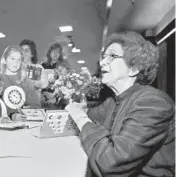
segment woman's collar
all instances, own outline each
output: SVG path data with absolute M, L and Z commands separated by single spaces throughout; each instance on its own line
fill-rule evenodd
M 133 93 L 140 88 L 141 85 L 138 83 L 134 83 L 133 85 L 123 92 L 121 94 L 117 95 L 114 93 L 113 96 L 116 102 L 117 103 L 121 102 L 119 101 L 125 98 L 127 96 L 132 94 L 130 93 Z

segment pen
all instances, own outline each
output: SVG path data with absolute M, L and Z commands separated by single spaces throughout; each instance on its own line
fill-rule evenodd
M 25 115 L 21 108 L 18 108 L 17 110 L 20 114 Z

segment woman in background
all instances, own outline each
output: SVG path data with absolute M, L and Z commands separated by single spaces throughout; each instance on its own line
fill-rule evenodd
M 55 43 L 51 45 L 47 53 L 47 61 L 42 63 L 42 65 L 44 68 L 45 69 L 55 69 L 58 64 L 59 63 L 63 61 L 63 51 L 62 47 L 59 43 Z
M 145 40 L 139 33 L 127 31 L 111 34 L 107 39 L 105 45 L 105 50 L 99 62 L 101 68 L 102 82 L 112 89 L 114 93 L 113 97 L 108 99 L 102 104 L 94 108 L 89 110 L 87 114 L 84 112 L 79 103 L 73 103 L 67 106 L 66 108 L 80 130 L 80 138 L 85 151 L 88 156 L 90 167 L 94 175 L 100 177 L 150 177 L 148 176 L 157 177 L 174 177 L 175 159 L 175 147 L 174 116 L 175 112 L 173 100 L 165 93 L 150 86 L 149 86 L 154 80 L 157 74 L 158 65 L 158 48 L 148 41 Z M 103 125 L 95 121 L 101 118 L 104 119 Z
M 33 81 L 35 89 L 38 90 L 40 96 L 40 93 L 41 89 L 46 88 L 48 85 L 48 79 L 47 75 L 44 70 L 44 69 L 41 65 L 37 63 L 38 61 L 36 46 L 35 42 L 27 39 L 25 39 L 21 41 L 20 45 L 22 48 L 24 52 L 24 64 L 25 62 L 28 77 Z
M 19 89 L 14 91 L 13 90 L 7 95 L 6 100 L 3 100 L 6 104 L 7 108 L 7 113 L 10 118 L 15 121 L 23 121 L 27 118 L 25 116 L 19 113 L 18 113 L 16 108 L 13 108 L 13 105 L 17 106 L 15 105 L 21 104 L 21 106 L 25 106 L 29 108 L 40 108 L 40 101 L 38 97 L 33 84 L 31 80 L 24 74 L 24 70 L 23 65 L 24 55 L 23 51 L 21 47 L 17 45 L 13 45 L 9 46 L 5 49 L 1 59 L 1 71 L 0 78 L 3 83 L 3 90 L 2 95 L 3 93 L 3 99 L 5 98 L 4 95 L 11 86 L 12 86 Z M 24 94 L 25 100 L 22 100 L 22 94 Z M 21 89 L 21 94 L 19 94 L 20 92 Z
M 59 109 L 64 109 L 67 104 L 68 104 L 68 100 L 60 99 L 59 97 L 55 95 L 55 91 L 51 88 L 50 89 L 50 85 L 49 84 L 48 88 L 42 90 L 42 102 L 46 104 L 51 107 L 55 107 Z M 68 61 L 67 60 L 63 60 L 58 63 L 57 64 L 55 70 L 54 68 L 55 75 L 54 73 L 54 78 L 52 79 L 56 80 L 67 75 L 70 72 L 71 68 L 71 67 Z

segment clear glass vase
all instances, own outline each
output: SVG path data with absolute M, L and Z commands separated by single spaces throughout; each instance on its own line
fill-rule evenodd
M 81 95 L 80 102 L 82 106 L 83 109 L 86 110 L 87 110 L 87 99 L 85 94 L 83 92 Z

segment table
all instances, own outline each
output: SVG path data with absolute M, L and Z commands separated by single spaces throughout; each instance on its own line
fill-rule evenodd
M 5 177 L 17 177 L 15 176 L 22 177 L 83 177 L 86 175 L 87 163 L 87 157 L 82 147 L 80 142 L 79 137 L 74 136 L 53 138 L 47 139 L 40 139 L 35 137 L 36 132 L 39 131 L 39 127 L 29 129 L 25 129 L 13 131 L 8 131 L 0 130 L 0 176 Z

